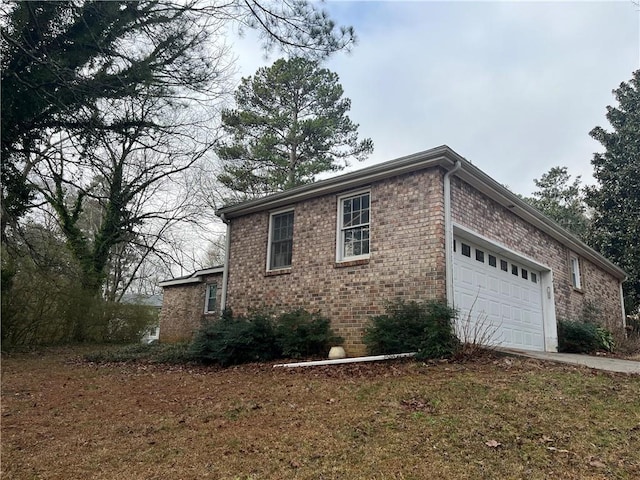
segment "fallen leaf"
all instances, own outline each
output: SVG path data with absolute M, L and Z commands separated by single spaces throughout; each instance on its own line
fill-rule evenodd
M 548 446 L 550 447 L 545 447 L 550 451 L 561 453 L 570 453 L 568 450 L 564 449 L 557 449 L 559 448 Z
M 486 442 L 485 441 L 485 445 L 492 448 L 497 448 L 503 445 L 501 443 L 496 441 L 497 440 L 490 440 Z
M 598 460 L 591 460 L 589 463 L 590 466 L 597 468 L 606 468 L 606 464 Z

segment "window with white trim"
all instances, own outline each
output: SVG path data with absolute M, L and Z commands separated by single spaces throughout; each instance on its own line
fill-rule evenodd
M 206 286 L 205 305 L 205 309 L 204 313 L 206 314 L 211 313 L 215 313 L 216 309 L 216 302 L 217 284 L 207 284 Z
M 368 257 L 370 252 L 370 192 L 368 191 L 343 197 L 339 199 L 338 230 L 338 261 L 345 260 L 363 258 Z
M 582 289 L 581 280 L 580 265 L 579 258 L 575 255 L 571 254 L 570 258 L 571 278 L 572 286 L 577 289 Z
M 283 212 L 278 212 L 270 214 L 269 244 L 268 249 L 267 270 L 277 270 L 291 267 L 292 263 L 293 237 L 294 213 L 293 209 Z

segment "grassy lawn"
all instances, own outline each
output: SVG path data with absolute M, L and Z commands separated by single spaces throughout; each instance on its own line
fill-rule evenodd
M 222 370 L 198 366 L 169 366 L 144 363 L 95 365 L 82 361 L 78 350 L 50 350 L 44 353 L 4 356 L 2 360 L 2 479 L 299 479 L 537 479 L 640 478 L 640 377 L 594 372 L 587 369 L 546 364 L 531 360 L 498 357 L 465 364 L 400 362 L 293 369 L 274 369 L 269 365 L 250 365 Z

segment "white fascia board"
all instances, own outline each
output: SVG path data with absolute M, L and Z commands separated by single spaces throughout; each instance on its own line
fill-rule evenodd
M 159 282 L 158 285 L 161 287 L 166 287 L 179 285 L 200 283 L 203 280 L 199 277 L 190 277 L 186 278 L 173 279 Z
M 213 267 L 201 270 L 196 271 L 192 276 L 197 276 L 208 275 L 212 274 L 223 273 L 224 268 L 225 267 L 222 266 L 218 267 Z
M 223 273 L 224 267 L 222 266 L 218 266 L 212 267 L 206 269 L 198 270 L 186 277 L 181 277 L 167 280 L 159 282 L 158 284 L 160 287 L 164 287 L 171 286 L 202 282 L 202 276 L 214 274 Z

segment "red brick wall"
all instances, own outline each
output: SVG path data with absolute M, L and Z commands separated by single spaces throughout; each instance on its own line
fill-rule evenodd
M 186 284 L 164 287 L 163 292 L 163 303 L 160 315 L 160 334 L 159 341 L 163 343 L 190 341 L 195 331 L 199 329 L 206 321 L 217 318 L 217 313 L 204 315 L 206 285 L 213 283 L 217 285 L 216 305 L 219 310 L 221 298 L 222 284 L 222 273 L 205 276 L 202 282 L 193 284 Z
M 590 303 L 599 308 L 601 322 L 611 328 L 621 328 L 622 316 L 620 300 L 619 283 L 614 277 L 600 269 L 584 258 L 580 258 L 582 282 L 582 290 L 578 291 L 573 288 L 571 281 L 569 258 L 570 252 L 568 248 L 518 217 L 507 209 L 482 194 L 458 178 L 453 178 L 452 183 L 452 216 L 454 221 L 475 231 L 551 268 L 553 272 L 556 315 L 559 319 L 576 319 L 580 317 L 584 307 Z
M 369 260 L 346 264 L 336 264 L 336 222 L 338 195 L 333 194 L 292 205 L 295 209 L 292 268 L 285 273 L 266 274 L 269 211 L 232 219 L 228 293 L 228 305 L 236 314 L 245 313 L 248 309 L 266 307 L 281 311 L 297 307 L 318 310 L 331 319 L 334 330 L 345 339 L 345 347 L 349 355 L 363 354 L 362 332 L 370 316 L 383 312 L 385 301 L 398 297 L 421 300 L 445 297 L 443 170 L 430 169 L 371 184 L 371 252 Z

